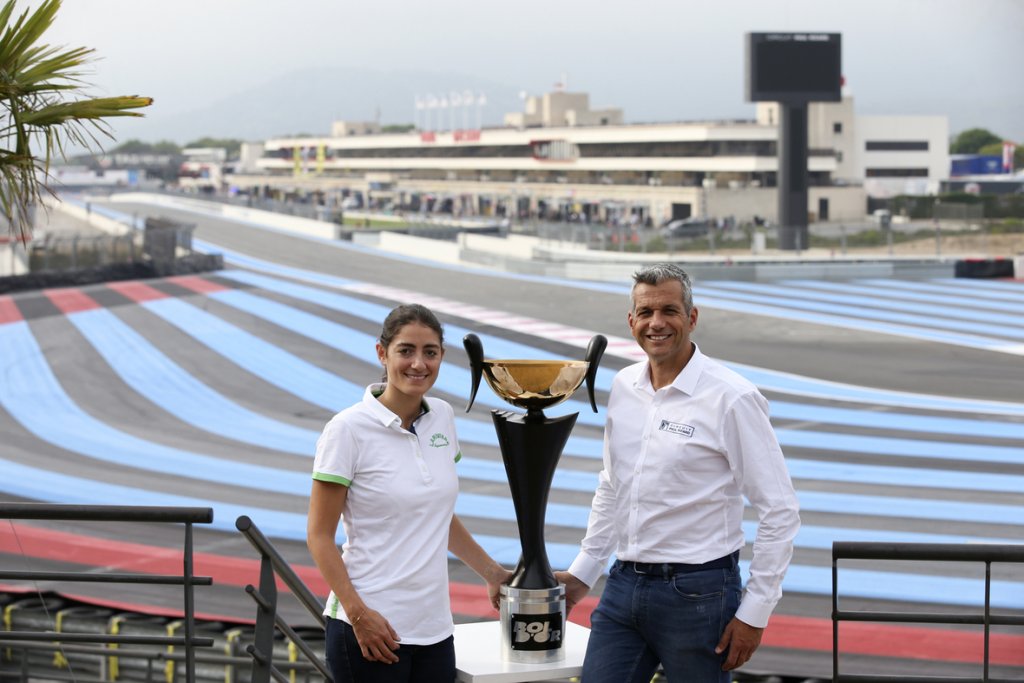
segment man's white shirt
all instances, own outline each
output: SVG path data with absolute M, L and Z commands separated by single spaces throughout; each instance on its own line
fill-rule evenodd
M 702 564 L 743 548 L 744 495 L 756 511 L 759 520 L 746 591 L 736 616 L 751 626 L 764 627 L 782 594 L 781 586 L 799 526 L 798 502 L 776 437 L 769 421 L 767 401 L 751 382 L 706 356 L 694 345 L 694 355 L 671 384 L 654 391 L 647 361 L 627 367 L 616 375 L 609 397 L 604 444 L 604 464 L 581 551 L 568 571 L 591 587 L 597 581 L 613 552 L 620 561 Z

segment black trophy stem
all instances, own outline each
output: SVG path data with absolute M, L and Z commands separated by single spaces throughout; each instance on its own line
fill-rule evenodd
M 470 333 L 465 336 L 463 342 L 469 361 L 471 376 L 471 391 L 468 403 L 466 409 L 467 413 L 471 410 L 478 390 L 483 371 L 484 361 L 484 355 L 482 343 L 477 335 Z
M 522 549 L 520 561 L 508 585 L 520 589 L 550 589 L 558 586 L 549 562 L 544 541 L 544 530 L 548 496 L 556 467 L 576 421 L 578 413 L 550 419 L 538 410 L 530 410 L 526 416 L 514 412 L 494 410 L 492 414 L 515 508 Z

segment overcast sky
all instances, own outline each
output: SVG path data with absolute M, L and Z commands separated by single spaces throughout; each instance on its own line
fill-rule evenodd
M 952 133 L 980 126 L 1024 144 L 1024 0 L 621 0 L 613 3 L 590 0 L 361 0 L 66 0 L 46 40 L 53 45 L 94 47 L 99 58 L 88 77 L 98 95 L 144 94 L 157 100 L 146 115 L 154 125 L 164 116 L 191 111 L 297 69 L 320 66 L 348 66 L 470 74 L 540 95 L 566 76 L 570 91 L 589 91 L 593 107 L 622 107 L 628 122 L 753 117 L 754 106 L 744 101 L 743 35 L 749 31 L 817 31 L 842 33 L 844 74 L 859 114 L 948 114 Z M 413 122 L 414 108 L 410 97 L 408 112 L 384 112 L 384 122 Z M 130 123 L 118 127 L 119 138 L 132 137 Z M 268 101 L 267 106 L 294 107 L 302 103 Z M 487 119 L 497 120 L 502 112 L 488 112 Z

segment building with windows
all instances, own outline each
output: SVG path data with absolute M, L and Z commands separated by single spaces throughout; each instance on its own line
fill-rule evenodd
M 776 220 L 777 104 L 759 103 L 756 120 L 634 124 L 622 124 L 622 110 L 590 110 L 586 94 L 558 92 L 526 101 L 526 111 L 506 116 L 507 127 L 476 130 L 419 131 L 397 134 L 337 134 L 347 128 L 336 123 L 333 136 L 267 139 L 257 175 L 236 175 L 227 179 L 234 186 L 278 187 L 320 194 L 335 203 L 355 196 L 357 205 L 410 211 L 509 217 L 540 217 L 583 221 L 660 223 L 689 216 L 747 221 L 756 217 Z M 809 106 L 809 213 L 811 220 L 854 221 L 865 218 L 870 195 L 935 192 L 949 174 L 948 127 L 945 117 L 865 117 L 854 114 L 852 97 L 836 103 L 816 103 Z
M 524 112 L 507 113 L 504 118 L 506 126 L 515 128 L 577 126 L 596 126 L 619 125 L 624 123 L 623 110 L 615 108 L 592 110 L 589 103 L 589 95 L 585 93 L 573 93 L 558 90 L 539 96 L 525 96 Z
M 942 116 L 877 116 L 855 115 L 853 96 L 844 93 L 843 101 L 832 103 L 812 103 L 808 109 L 808 144 L 811 149 L 832 149 L 837 163 L 832 178 L 835 183 L 861 185 L 869 198 L 885 198 L 902 194 L 917 195 L 935 194 L 950 176 L 949 135 L 948 117 Z M 773 103 L 758 103 L 757 122 L 772 125 L 778 121 L 778 106 Z

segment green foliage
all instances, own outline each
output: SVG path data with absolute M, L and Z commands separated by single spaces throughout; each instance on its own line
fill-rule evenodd
M 415 124 L 390 124 L 382 126 L 381 131 L 383 133 L 406 133 L 415 130 Z
M 409 226 L 408 222 L 403 220 L 390 220 L 356 216 L 344 215 L 342 220 L 342 224 L 367 228 L 405 228 Z
M 137 139 L 130 139 L 111 149 L 110 152 L 115 153 L 136 154 L 149 153 L 151 150 L 151 144 Z
M 935 196 L 897 196 L 891 200 L 890 207 L 894 214 L 906 215 L 912 219 L 929 219 L 935 215 L 935 205 L 938 200 L 943 204 L 983 205 L 983 217 L 991 219 L 1014 218 L 1024 218 L 1024 194 L 974 194 L 962 192 L 951 192 Z
M 152 143 L 152 152 L 156 154 L 170 154 L 175 155 L 180 153 L 181 147 L 174 142 L 165 140 Z
M 991 195 L 985 195 L 986 201 L 985 216 L 992 218 L 1014 218 L 1019 219 L 1024 218 L 1024 194 L 1017 193 L 1013 194 Z
M 646 241 L 646 247 L 648 251 L 657 252 L 663 252 L 667 251 L 667 245 L 665 239 L 659 235 L 657 235 Z
M 930 216 L 924 227 L 911 232 L 904 229 L 894 230 L 891 234 L 879 228 L 852 231 L 844 236 L 821 236 L 811 232 L 809 236 L 810 244 L 802 247 L 838 251 L 842 249 L 882 249 L 891 244 L 896 245 L 935 239 L 936 233 L 930 222 Z M 709 253 L 713 250 L 706 237 L 667 240 L 654 232 L 638 242 L 629 242 L 623 245 L 597 239 L 591 243 L 595 247 L 615 251 L 678 254 Z M 1024 233 L 1024 218 L 1005 218 L 982 222 L 984 233 L 990 235 Z M 750 249 L 753 239 L 753 230 L 744 230 L 744 235 L 729 239 L 716 238 L 714 247 L 716 251 L 736 250 L 745 251 Z M 942 224 L 942 236 L 978 235 L 977 228 L 959 224 L 955 222 Z M 770 250 L 778 248 L 777 238 L 767 237 L 766 248 Z M 927 199 L 932 201 L 936 198 L 907 197 L 903 199 Z
M 175 143 L 168 141 L 163 141 L 152 143 L 141 141 L 137 139 L 130 139 L 111 149 L 111 153 L 138 154 L 165 154 L 176 155 L 180 153 L 180 147 Z
M 640 243 L 627 242 L 621 250 L 631 252 L 707 252 L 711 250 L 711 243 L 707 237 L 678 238 L 667 239 L 660 235 L 654 234 L 645 240 L 641 239 Z M 715 249 L 748 249 L 752 238 L 748 234 L 738 239 L 727 239 L 718 234 L 715 240 Z M 609 242 L 605 248 L 614 251 L 619 250 L 619 245 Z
M 955 154 L 978 154 L 980 149 L 987 145 L 1004 142 L 1002 139 L 986 129 L 974 128 L 962 132 L 955 136 L 950 146 L 950 153 Z
M 901 215 L 905 215 L 913 219 L 926 219 L 933 216 L 934 197 L 926 196 L 912 196 L 900 195 L 892 199 L 889 204 L 889 208 L 893 214 Z
M 96 135 L 113 138 L 105 121 L 113 117 L 142 115 L 132 110 L 151 105 L 152 99 L 138 96 L 95 98 L 85 96 L 81 73 L 94 51 L 84 48 L 55 48 L 39 41 L 51 25 L 61 5 L 61 0 L 43 0 L 35 10 L 15 15 L 16 0 L 8 0 L 0 9 L 0 214 L 8 221 L 11 232 L 27 238 L 31 230 L 30 208 L 45 193 L 52 193 L 47 184 L 50 162 L 56 156 L 66 158 L 65 148 L 79 146 L 89 149 L 100 145 Z
M 989 227 L 989 234 L 1015 234 L 1024 233 L 1024 219 L 1018 218 L 1009 218 L 997 222 L 993 222 Z
M 228 157 L 233 159 L 238 157 L 240 153 L 240 148 L 243 141 L 238 139 L 220 139 L 208 137 L 204 137 L 197 140 L 190 142 L 183 147 L 188 148 L 222 148 L 226 149 Z
M 1018 194 L 982 194 L 978 195 L 963 193 L 948 193 L 939 197 L 943 203 L 983 204 L 983 215 L 987 218 L 995 219 L 1008 218 L 1024 218 L 1024 195 Z
M 1003 145 L 1001 142 L 986 145 L 979 150 L 977 154 L 997 156 L 1001 157 L 1003 153 Z M 1020 169 L 1024 168 L 1024 145 L 1016 145 L 1014 152 L 1014 169 Z
M 945 203 L 956 203 L 973 205 L 974 204 L 984 203 L 983 195 L 963 192 L 950 192 L 939 195 L 938 199 Z

